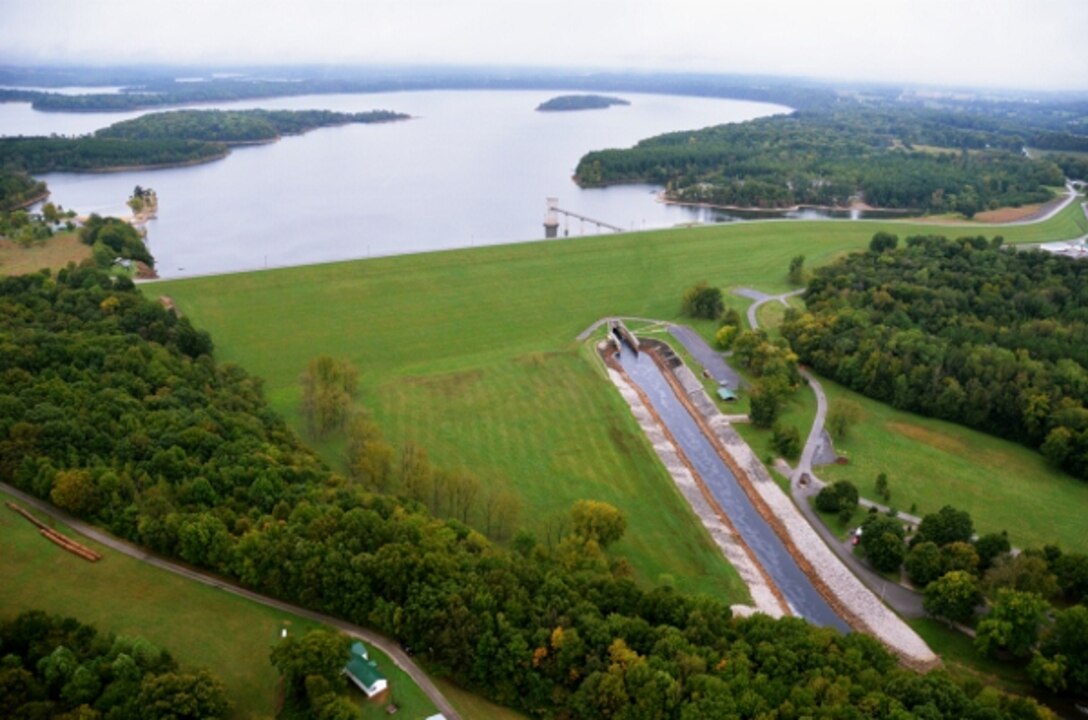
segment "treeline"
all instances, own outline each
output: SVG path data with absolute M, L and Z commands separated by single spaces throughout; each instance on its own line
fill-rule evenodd
M 298 68 L 284 68 L 273 72 L 286 80 L 269 80 L 258 77 L 213 79 L 203 82 L 177 82 L 170 77 L 140 78 L 128 73 L 115 75 L 113 84 L 126 85 L 122 92 L 75 95 L 23 90 L 0 90 L 0 101 L 31 101 L 35 109 L 46 111 L 126 111 L 196 103 L 317 94 L 386 92 L 445 89 L 536 89 L 569 90 L 572 86 L 587 91 L 664 93 L 679 95 L 731 98 L 780 103 L 796 108 L 826 107 L 836 102 L 836 93 L 827 85 L 769 78 L 689 73 L 596 73 L 573 75 L 550 72 L 514 71 L 500 74 L 459 70 L 430 69 L 424 72 L 367 71 L 348 68 L 328 68 L 309 74 L 299 74 Z M 70 74 L 58 84 L 102 84 L 102 74 L 80 83 Z M 29 83 L 41 84 L 42 78 L 34 78 Z
M 225 156 L 229 152 L 224 144 L 178 139 L 135 140 L 112 138 L 82 137 L 73 138 L 55 137 L 0 137 L 0 166 L 11 168 L 24 173 L 41 173 L 57 171 L 97 171 L 132 166 L 162 166 L 204 162 Z
M 1032 160 L 1021 154 L 1023 138 L 982 123 L 983 127 L 964 127 L 962 121 L 948 113 L 901 107 L 866 108 L 854 104 L 834 111 L 799 112 L 688 132 L 671 133 L 644 140 L 631 149 L 595 151 L 581 158 L 575 179 L 584 187 L 617 183 L 648 182 L 666 185 L 669 197 L 677 201 L 769 208 L 809 205 L 846 206 L 859 197 L 872 206 L 940 212 L 957 211 L 969 216 L 987 208 L 1047 201 L 1054 195 L 1047 187 L 1061 185 L 1065 179 L 1058 166 L 1046 159 Z
M 781 330 L 799 356 L 818 372 L 869 396 L 900 408 L 956 422 L 1040 449 L 1050 462 L 1083 479 L 1088 475 L 1088 264 L 1036 251 L 1008 251 L 980 236 L 952 241 L 940 236 L 911 236 L 901 249 L 895 236 L 878 232 L 867 252 L 853 254 L 816 272 L 805 295 L 808 313 L 789 312 Z
M 383 110 L 355 113 L 344 113 L 325 110 L 308 110 L 300 111 L 255 109 L 236 111 L 210 110 L 183 110 L 150 114 L 117 123 L 95 132 L 96 138 L 119 138 L 131 140 L 149 140 L 176 139 L 231 143 L 265 141 L 276 139 L 282 135 L 299 134 L 315 128 L 354 123 L 373 123 L 407 119 L 407 115 Z
M 1050 156 L 1048 159 L 1056 164 L 1069 179 L 1077 180 L 1088 181 L 1088 155 L 1075 155 L 1063 153 Z
M 23 171 L 9 169 L 0 169 L 0 212 L 4 212 L 19 208 L 44 195 L 47 190 L 46 184 L 31 177 Z
M 215 362 L 209 337 L 139 294 L 130 282 L 88 269 L 68 268 L 53 278 L 43 274 L 0 280 L 0 478 L 152 549 L 240 580 L 253 588 L 379 629 L 410 645 L 442 674 L 499 702 L 538 716 L 573 718 L 676 718 L 784 716 L 872 716 L 987 719 L 1048 717 L 1033 701 L 957 683 L 941 671 L 922 676 L 904 669 L 870 637 L 811 627 L 799 619 L 733 619 L 728 607 L 716 599 L 683 595 L 665 587 L 645 592 L 628 577 L 627 564 L 601 550 L 615 537 L 616 523 L 599 523 L 591 505 L 572 517 L 572 531 L 550 547 L 523 532 L 506 551 L 459 522 L 433 519 L 418 503 L 376 494 L 329 473 L 266 405 L 259 382 L 235 366 Z
M 192 671 L 181 669 L 169 653 L 142 639 L 99 634 L 96 629 L 72 619 L 31 611 L 0 622 L 0 651 L 4 655 L 0 667 L 0 716 L 8 718 L 75 720 L 213 720 L 227 716 L 230 709 L 221 681 L 204 670 Z

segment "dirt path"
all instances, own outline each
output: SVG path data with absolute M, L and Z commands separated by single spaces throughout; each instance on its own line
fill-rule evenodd
M 281 611 L 292 613 L 335 628 L 371 644 L 385 652 L 398 667 L 408 674 L 448 720 L 461 720 L 460 715 L 421 668 L 391 639 L 360 626 L 252 591 L 220 577 L 167 560 L 72 517 L 55 507 L 0 481 L 0 489 L 27 505 L 63 523 L 79 534 L 125 555 L 167 571 Z

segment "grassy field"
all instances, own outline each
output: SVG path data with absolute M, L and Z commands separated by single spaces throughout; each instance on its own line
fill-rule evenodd
M 20 275 L 35 272 L 43 268 L 49 268 L 55 271 L 64 267 L 70 262 L 78 263 L 91 256 L 91 248 L 79 241 L 77 232 L 58 234 L 43 243 L 24 248 L 7 239 L 0 239 L 0 275 Z
M 153 567 L 80 538 L 82 542 L 103 553 L 105 559 L 93 565 L 62 550 L 39 535 L 29 521 L 0 506 L 0 616 L 9 617 L 31 608 L 73 617 L 104 632 L 143 637 L 168 650 L 182 665 L 207 668 L 223 680 L 235 709 L 232 717 L 242 719 L 271 717 L 274 711 L 277 673 L 269 661 L 269 652 L 284 628 L 299 634 L 318 626 L 309 620 L 268 608 Z M 426 696 L 379 651 L 374 650 L 376 661 L 389 678 L 394 700 L 403 708 L 398 717 L 419 719 L 435 711 Z M 383 707 L 366 706 L 367 717 L 376 720 L 385 714 Z M 0 492 L 0 505 L 11 498 Z
M 826 379 L 820 379 L 831 403 L 845 398 L 859 403 L 864 415 L 851 429 L 847 440 L 835 443 L 838 451 L 850 457 L 850 465 L 824 466 L 817 471 L 825 481 L 848 479 L 857 485 L 863 497 L 878 500 L 874 480 L 881 471 L 888 475 L 892 507 L 921 514 L 932 512 L 947 504 L 970 512 L 980 533 L 1008 530 L 1012 544 L 1023 547 L 1055 543 L 1069 551 L 1088 552 L 1088 540 L 1080 510 L 1088 505 L 1088 484 L 1050 467 L 1037 451 L 954 424 L 899 411 L 854 393 Z
M 616 549 L 629 557 L 639 578 L 654 583 L 666 572 L 682 587 L 738 600 L 746 594 L 658 463 L 620 398 L 603 378 L 593 359 L 579 349 L 574 336 L 602 315 L 619 314 L 676 319 L 683 290 L 700 278 L 723 287 L 750 285 L 772 293 L 790 290 L 786 277 L 789 260 L 801 251 L 812 268 L 866 245 L 874 232 L 883 229 L 903 234 L 934 231 L 931 225 L 856 222 L 763 222 L 499 246 L 156 283 L 143 287 L 148 296 L 170 295 L 196 324 L 212 332 L 220 359 L 234 361 L 266 380 L 269 399 L 298 428 L 298 375 L 312 356 L 327 354 L 350 359 L 360 371 L 361 399 L 396 445 L 413 438 L 444 468 L 467 468 L 490 484 L 510 487 L 522 498 L 526 522 L 539 531 L 544 518 L 582 496 L 612 501 L 629 516 L 628 534 Z M 1047 223 L 1001 230 L 1009 241 L 1040 241 L 1076 235 L 1071 213 L 1063 213 Z M 334 466 L 342 462 L 336 442 L 318 448 Z

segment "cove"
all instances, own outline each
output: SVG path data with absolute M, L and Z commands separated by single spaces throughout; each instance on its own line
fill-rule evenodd
M 656 202 L 657 187 L 641 185 L 582 190 L 570 179 L 580 156 L 593 149 L 629 146 L 648 136 L 788 112 L 784 106 L 738 100 L 621 93 L 632 105 L 577 112 L 539 113 L 534 108 L 560 91 L 528 91 L 443 91 L 307 96 L 220 103 L 203 107 L 337 110 L 346 112 L 386 109 L 412 114 L 413 120 L 379 125 L 354 125 L 320 129 L 264 146 L 238 147 L 224 160 L 199 166 L 99 174 L 50 173 L 42 176 L 52 191 L 51 201 L 84 213 L 127 215 L 124 203 L 135 185 L 154 188 L 160 197 L 158 218 L 148 223 L 148 242 L 162 277 L 176 277 L 542 239 L 546 196 L 559 196 L 560 206 L 632 231 L 696 222 L 699 210 Z M 0 134 L 82 134 L 140 113 L 103 114 L 37 113 L 25 103 L 0 104 Z M 572 220 L 560 228 L 560 243 L 599 231 L 592 224 Z

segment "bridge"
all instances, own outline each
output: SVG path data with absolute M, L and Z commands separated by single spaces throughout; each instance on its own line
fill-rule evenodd
M 546 198 L 547 207 L 544 225 L 546 238 L 550 239 L 558 237 L 559 219 L 560 214 L 565 216 L 569 224 L 569 218 L 574 218 L 583 222 L 588 222 L 597 226 L 598 230 L 602 228 L 617 232 L 624 232 L 624 228 L 598 219 L 589 217 L 582 214 L 558 207 L 558 198 L 554 197 Z M 569 229 L 565 234 L 569 235 Z

